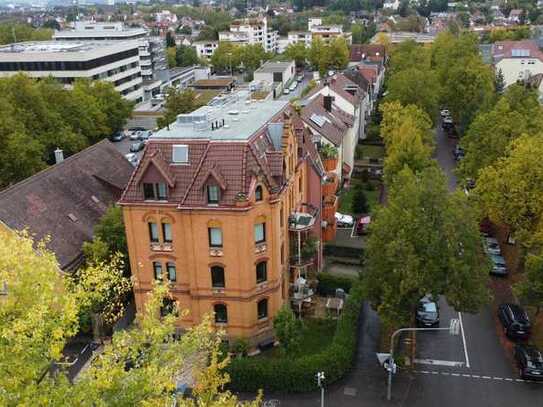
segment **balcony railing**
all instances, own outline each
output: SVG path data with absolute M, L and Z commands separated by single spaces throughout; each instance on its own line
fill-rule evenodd
M 300 232 L 305 231 L 311 229 L 314 225 L 320 209 L 310 204 L 304 203 L 299 206 L 289 217 L 288 221 L 289 225 L 289 231 Z

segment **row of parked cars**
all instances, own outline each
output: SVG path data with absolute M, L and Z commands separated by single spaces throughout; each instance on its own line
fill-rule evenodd
M 508 271 L 507 266 L 505 260 L 502 255 L 499 243 L 498 243 L 497 239 L 489 235 L 490 234 L 482 233 L 482 239 L 483 247 L 484 251 L 492 263 L 492 267 L 491 274 L 504 277 L 508 275 Z
M 443 109 L 440 111 L 441 119 L 441 123 L 443 130 L 447 133 L 448 137 L 456 138 L 458 135 L 455 125 L 450 112 L 448 109 Z

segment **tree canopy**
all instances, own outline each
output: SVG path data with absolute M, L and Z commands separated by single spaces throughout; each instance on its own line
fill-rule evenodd
M 444 176 L 437 166 L 429 166 L 416 174 L 406 165 L 398 174 L 389 190 L 387 205 L 379 209 L 372 220 L 366 253 L 366 270 L 363 281 L 367 297 L 386 324 L 408 325 L 419 300 L 426 294 L 445 295 L 449 303 L 458 310 L 475 311 L 488 299 L 486 289 L 489 267 L 480 260 L 480 240 L 477 221 L 469 207 L 465 196 L 461 193 L 449 194 Z
M 75 81 L 71 90 L 66 89 L 52 78 L 37 81 L 22 74 L 18 74 L 10 78 L 0 79 L 0 153 L 4 159 L 0 164 L 0 186 L 6 186 L 32 175 L 54 161 L 54 151 L 57 147 L 62 149 L 66 155 L 70 155 L 111 135 L 123 127 L 132 110 L 132 104 L 122 98 L 111 83 L 82 80 Z
M 196 99 L 196 93 L 191 89 L 177 89 L 171 86 L 167 91 L 167 95 L 164 107 L 164 115 L 157 120 L 157 126 L 160 128 L 167 127 L 169 124 L 174 122 L 179 114 L 185 113 L 189 113 L 201 106 Z

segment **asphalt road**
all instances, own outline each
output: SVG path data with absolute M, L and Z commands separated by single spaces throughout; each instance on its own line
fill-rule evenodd
M 298 83 L 298 84 L 295 90 L 290 92 L 288 95 L 284 95 L 284 94 L 279 97 L 278 100 L 285 100 L 287 101 L 291 99 L 296 97 L 300 97 L 300 95 L 303 89 L 307 86 L 309 82 L 313 77 L 313 73 L 311 72 L 304 71 L 304 78 L 302 82 Z

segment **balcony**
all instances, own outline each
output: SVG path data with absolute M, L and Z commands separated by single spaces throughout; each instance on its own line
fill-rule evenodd
M 339 179 L 335 173 L 329 173 L 324 177 L 322 185 L 322 196 L 325 197 L 330 196 L 335 194 L 338 188 L 339 184 Z
M 323 200 L 322 219 L 327 221 L 329 223 L 333 223 L 335 215 L 338 209 L 339 201 L 338 197 L 335 195 L 327 195 Z
M 318 254 L 319 240 L 311 236 L 307 236 L 303 239 L 301 235 L 295 242 L 293 240 L 290 251 L 291 255 L 289 261 L 290 266 L 296 268 L 305 268 L 310 265 L 314 264 L 316 258 Z
M 319 210 L 320 209 L 310 204 L 304 203 L 299 206 L 289 217 L 288 221 L 289 227 L 289 231 L 296 232 L 301 232 L 309 230 L 314 226 Z

